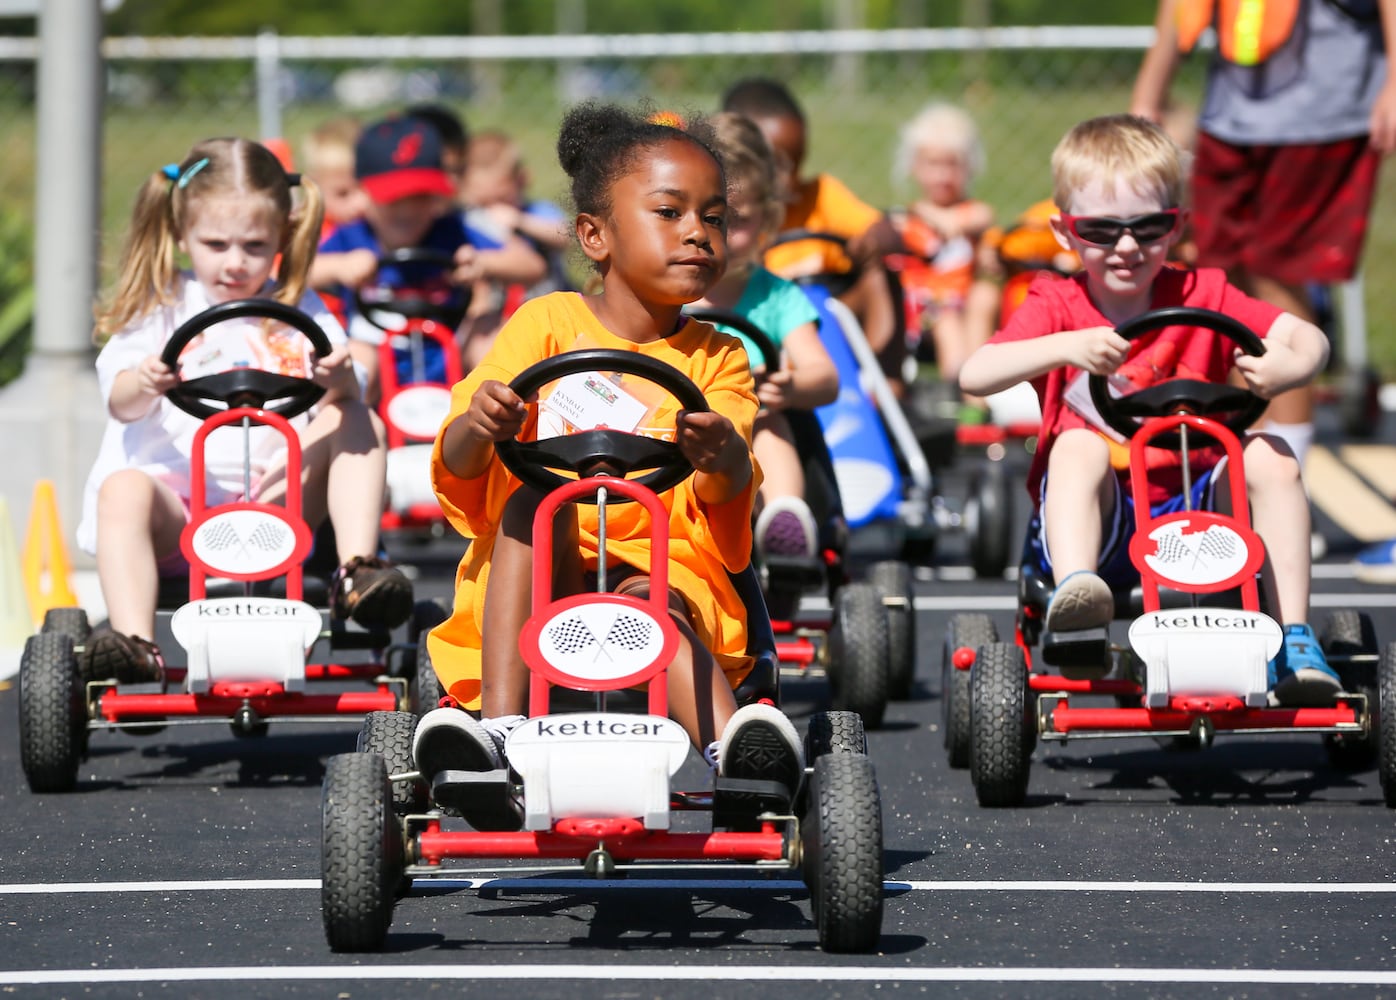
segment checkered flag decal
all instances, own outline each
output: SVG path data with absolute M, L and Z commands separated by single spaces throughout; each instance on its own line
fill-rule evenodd
M 1169 564 L 1175 564 L 1181 562 L 1192 554 L 1192 550 L 1183 540 L 1182 535 L 1175 533 L 1169 533 L 1155 539 L 1156 545 L 1155 557 L 1160 563 Z
M 1237 546 L 1237 540 L 1235 536 L 1229 533 L 1215 531 L 1212 527 L 1208 529 L 1201 538 L 1198 548 L 1199 553 L 1219 560 L 1228 560 L 1236 554 Z
M 240 543 L 236 529 L 226 521 L 216 521 L 204 526 L 200 532 L 202 545 L 212 552 L 224 552 Z
M 566 655 L 573 655 L 590 645 L 596 644 L 597 640 L 586 624 L 579 617 L 573 616 L 551 626 L 548 630 L 548 637 L 555 649 Z
M 603 641 L 603 646 L 613 643 L 621 648 L 631 651 L 643 649 L 648 645 L 655 627 L 651 621 L 622 613 L 616 618 Z
M 265 552 L 274 552 L 285 543 L 288 529 L 285 524 L 279 521 L 263 521 L 256 527 L 247 540 L 247 544 Z

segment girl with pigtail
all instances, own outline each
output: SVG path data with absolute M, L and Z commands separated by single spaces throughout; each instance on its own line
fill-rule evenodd
M 162 682 L 164 662 L 153 640 L 159 579 L 188 571 L 178 543 L 190 512 L 192 445 L 200 420 L 174 407 L 163 395 L 181 380 L 241 366 L 259 367 L 312 379 L 326 390 L 317 407 L 294 420 L 303 454 L 302 483 L 303 517 L 313 529 L 328 516 L 335 529 L 340 567 L 332 595 L 332 612 L 370 626 L 395 626 L 411 614 L 411 586 L 401 572 L 376 556 L 385 480 L 385 441 L 382 423 L 362 401 L 361 378 L 349 355 L 343 330 L 306 281 L 324 213 L 321 195 L 314 183 L 287 173 L 270 150 L 248 139 L 214 138 L 197 143 L 180 162 L 153 171 L 138 192 L 114 287 L 95 309 L 98 378 L 109 420 L 86 487 L 78 542 L 94 555 L 111 626 L 86 644 L 84 674 L 127 682 Z M 285 438 L 270 428 L 253 427 L 251 491 L 245 495 L 243 429 L 221 428 L 206 440 L 206 497 L 210 505 L 244 499 L 282 503 L 285 493 Z M 303 336 L 254 319 L 219 323 L 198 336 L 183 351 L 177 371 L 159 360 L 165 345 L 181 324 L 216 304 L 247 298 L 268 298 L 301 309 L 323 328 L 333 350 L 316 359 Z

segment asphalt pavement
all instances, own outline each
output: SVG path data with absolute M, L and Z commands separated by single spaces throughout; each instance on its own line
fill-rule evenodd
M 967 773 L 948 767 L 939 730 L 941 644 L 949 615 L 961 610 L 987 611 L 1006 635 L 1013 621 L 1014 583 L 970 580 L 950 539 L 935 571 L 917 583 L 918 673 L 914 696 L 893 704 L 868 743 L 881 789 L 885 836 L 885 914 L 880 948 L 870 955 L 827 955 L 818 950 L 806 892 L 798 882 L 725 870 L 696 881 L 637 877 L 608 882 L 565 880 L 510 862 L 466 866 L 447 885 L 423 886 L 399 902 L 383 953 L 339 956 L 328 949 L 321 929 L 319 883 L 320 784 L 328 756 L 354 748 L 355 724 L 275 726 L 261 739 L 237 739 L 223 726 L 171 727 L 154 736 L 97 733 L 73 794 L 31 795 L 18 765 L 16 686 L 0 681 L 0 989 L 8 996 L 382 997 L 445 993 L 488 997 L 513 988 L 530 997 L 867 997 L 875 990 L 973 996 L 1396 996 L 1394 827 L 1374 770 L 1336 771 L 1315 736 L 1221 736 L 1208 751 L 1171 751 L 1148 739 L 1037 744 L 1026 805 L 997 811 L 979 808 Z M 1356 584 L 1346 566 L 1357 541 L 1330 530 L 1330 555 L 1315 568 L 1315 619 L 1338 607 L 1369 612 L 1381 642 L 1396 640 L 1396 589 Z M 785 706 L 799 726 L 828 699 L 823 680 L 793 677 L 784 684 Z M 421 551 L 421 592 L 444 593 L 450 582 L 451 554 Z M 700 765 L 692 758 L 678 783 L 702 784 Z

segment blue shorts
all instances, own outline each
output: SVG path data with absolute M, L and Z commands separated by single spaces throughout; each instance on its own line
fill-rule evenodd
M 1130 587 L 1139 582 L 1139 574 L 1129 557 L 1129 546 L 1136 529 L 1136 511 L 1132 495 L 1123 489 L 1118 477 L 1112 477 L 1114 492 L 1113 516 L 1103 526 L 1103 542 L 1097 572 L 1111 588 Z M 1052 579 L 1052 571 L 1043 522 L 1040 511 L 1045 498 L 1046 480 L 1045 475 L 1040 488 L 1038 510 L 1031 519 L 1024 559 L 1041 573 Z M 1214 506 L 1214 483 L 1227 464 L 1224 459 L 1211 469 L 1199 475 L 1192 484 L 1190 509 L 1211 510 Z M 1150 516 L 1155 517 L 1185 510 L 1184 495 L 1180 493 L 1150 507 Z

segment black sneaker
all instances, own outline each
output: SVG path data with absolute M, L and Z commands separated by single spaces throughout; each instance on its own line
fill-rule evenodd
M 799 789 L 804 773 L 804 760 L 802 743 L 793 725 L 783 713 L 771 705 L 757 703 L 742 707 L 730 718 L 724 730 L 717 753 L 719 775 L 723 777 L 777 781 L 785 785 L 792 796 Z
M 522 824 L 522 812 L 515 796 L 503 752 L 505 732 L 488 729 L 468 713 L 459 708 L 443 707 L 427 712 L 418 723 L 413 739 L 413 756 L 418 770 L 431 787 L 436 805 L 459 815 L 478 831 L 518 830 Z
M 332 582 L 330 603 L 332 616 L 341 619 L 351 619 L 367 629 L 392 629 L 406 621 L 411 614 L 413 606 L 412 585 L 403 573 L 389 561 L 375 557 L 360 557 L 356 556 L 337 570 Z

